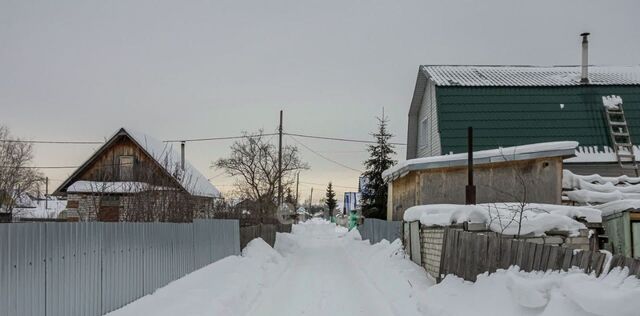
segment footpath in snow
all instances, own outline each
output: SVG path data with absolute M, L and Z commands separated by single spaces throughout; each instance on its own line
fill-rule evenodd
M 476 283 L 466 282 L 454 276 L 447 276 L 443 282 L 437 285 L 427 278 L 423 269 L 405 258 L 400 241 L 383 241 L 374 245 L 362 240 L 356 229 L 350 232 L 325 221 L 314 220 L 294 226 L 291 234 L 278 234 L 274 249 L 260 239 L 252 240 L 243 251 L 242 256 L 231 256 L 205 267 L 169 284 L 154 293 L 109 314 L 115 316 L 152 315 L 156 316 L 241 315 L 427 315 L 443 316 L 466 315 L 588 315 L 640 315 L 640 282 L 634 277 L 628 277 L 625 271 L 615 270 L 607 276 L 596 278 L 577 271 L 566 272 L 532 273 L 521 272 L 515 267 L 479 277 Z

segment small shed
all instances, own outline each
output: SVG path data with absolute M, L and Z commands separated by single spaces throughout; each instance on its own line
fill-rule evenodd
M 578 143 L 571 141 L 562 141 L 527 145 L 474 152 L 474 180 L 476 187 L 476 198 L 478 203 L 511 202 L 518 202 L 560 204 L 562 197 L 562 181 L 563 159 L 575 156 Z M 383 173 L 383 178 L 388 184 L 388 195 L 387 220 L 401 220 L 405 210 L 412 206 L 428 204 L 465 204 L 465 187 L 467 183 L 467 153 L 456 154 L 412 159 L 401 162 Z

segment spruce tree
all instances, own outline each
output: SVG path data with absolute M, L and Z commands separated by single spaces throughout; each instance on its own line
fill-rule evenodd
M 368 181 L 366 188 L 362 192 L 363 211 L 365 216 L 372 218 L 378 218 L 383 219 L 386 217 L 387 199 L 387 184 L 383 182 L 382 172 L 395 164 L 397 162 L 391 158 L 395 154 L 394 147 L 389 142 L 390 138 L 394 136 L 387 131 L 388 120 L 383 114 L 382 118 L 378 117 L 378 128 L 377 132 L 372 134 L 376 139 L 376 143 L 368 146 L 368 151 L 371 157 L 365 163 L 366 171 L 362 174 Z
M 337 202 L 335 198 L 336 194 L 334 190 L 333 189 L 332 184 L 330 181 L 327 187 L 325 196 L 326 198 L 325 203 L 329 210 L 329 218 L 333 215 L 333 211 L 334 211 L 337 205 Z

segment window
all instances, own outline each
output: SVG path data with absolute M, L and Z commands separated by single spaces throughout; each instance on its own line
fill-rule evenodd
M 133 180 L 133 175 L 134 165 L 135 161 L 134 156 L 119 156 L 119 177 L 120 181 L 129 181 Z
M 428 118 L 422 121 L 420 127 L 420 133 L 419 137 L 420 141 L 420 146 L 423 147 L 427 146 L 428 142 L 429 130 L 429 125 Z

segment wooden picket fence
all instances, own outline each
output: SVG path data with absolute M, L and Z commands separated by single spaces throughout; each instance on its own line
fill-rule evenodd
M 573 267 L 578 267 L 588 273 L 603 274 L 606 261 L 606 255 L 600 252 L 588 251 L 576 251 L 563 247 L 533 243 L 522 240 L 505 238 L 495 233 L 479 233 L 469 232 L 458 229 L 447 228 L 444 233 L 444 237 L 440 268 L 440 277 L 450 273 L 469 281 L 475 281 L 477 275 L 487 272 L 492 273 L 499 269 L 506 269 L 515 264 L 525 271 L 567 270 Z M 625 257 L 616 255 L 612 258 L 610 268 L 621 267 L 629 267 L 630 275 L 640 276 L 640 260 Z

